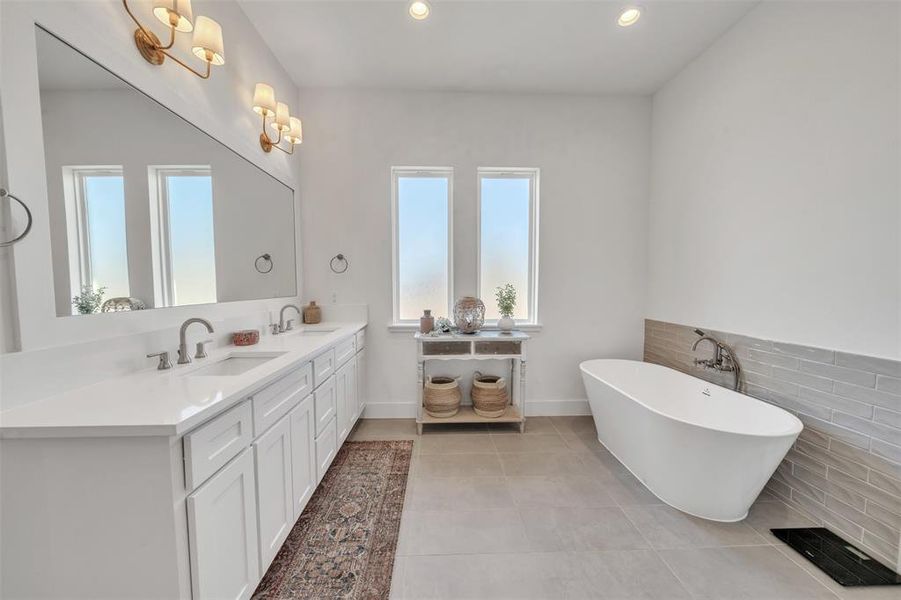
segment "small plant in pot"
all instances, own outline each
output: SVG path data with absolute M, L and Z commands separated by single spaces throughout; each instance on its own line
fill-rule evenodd
M 516 305 L 516 291 L 514 286 L 508 283 L 503 286 L 496 287 L 496 298 L 498 307 L 501 317 L 498 322 L 498 327 L 502 333 L 511 333 L 515 325 L 515 322 L 512 316 Z
M 106 288 L 101 286 L 95 290 L 92 285 L 86 285 L 82 287 L 81 293 L 73 297 L 72 302 L 78 313 L 83 315 L 88 314 L 92 314 L 98 312 L 103 302 L 103 298 Z

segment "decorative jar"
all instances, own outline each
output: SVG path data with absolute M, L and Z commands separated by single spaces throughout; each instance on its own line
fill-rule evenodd
M 460 332 L 466 334 L 470 334 L 478 332 L 484 323 L 485 311 L 485 305 L 480 299 L 473 297 L 462 297 L 455 303 L 454 310 L 454 323 Z
M 431 314 L 431 309 L 425 309 L 423 315 L 420 319 L 420 333 L 426 334 L 432 332 L 435 326 L 435 318 Z

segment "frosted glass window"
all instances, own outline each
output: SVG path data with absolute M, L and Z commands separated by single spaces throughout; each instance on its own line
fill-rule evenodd
M 211 303 L 217 302 L 216 267 L 212 179 L 209 168 L 195 167 L 169 167 L 158 171 L 159 202 L 160 216 L 159 246 L 162 254 L 159 285 L 162 289 L 163 305 L 172 306 Z
M 129 296 L 128 262 L 125 213 L 124 181 L 121 173 L 116 175 L 87 175 L 83 177 L 83 186 L 87 234 L 86 240 L 89 257 L 89 281 L 82 281 L 83 285 L 92 285 L 94 289 L 105 288 L 104 298 Z
M 535 295 L 537 272 L 537 170 L 520 169 L 511 172 L 491 169 L 479 169 L 479 283 L 480 295 L 486 306 L 486 319 L 496 319 L 500 317 L 496 301 L 496 288 L 512 283 L 517 293 L 517 301 L 513 317 L 520 322 L 536 322 Z
M 450 219 L 451 201 L 452 171 L 446 170 L 409 171 L 394 169 L 395 267 L 395 299 L 394 314 L 396 322 L 415 321 L 422 315 L 424 309 L 430 309 L 435 316 L 448 316 L 451 293 L 450 275 L 451 271 L 450 242 L 451 223 Z

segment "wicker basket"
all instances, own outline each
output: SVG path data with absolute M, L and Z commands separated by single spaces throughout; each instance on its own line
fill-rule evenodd
M 505 414 L 508 401 L 505 379 L 498 376 L 484 375 L 477 371 L 474 375 L 471 394 L 475 413 L 485 418 L 498 418 Z
M 450 418 L 458 413 L 461 401 L 461 394 L 457 379 L 444 376 L 430 376 L 424 385 L 424 409 L 428 415 L 438 418 Z

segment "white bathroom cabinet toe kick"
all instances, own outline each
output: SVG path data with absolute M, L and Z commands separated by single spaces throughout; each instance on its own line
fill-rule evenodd
M 5 484 L 20 491 L 8 497 L 1 513 L 5 544 L 15 542 L 16 552 L 5 552 L 0 597 L 73 598 L 163 598 L 237 600 L 250 598 L 361 414 L 364 401 L 360 396 L 363 338 L 352 331 L 309 359 L 299 358 L 297 365 L 181 436 L 79 437 L 4 439 L 0 462 Z

